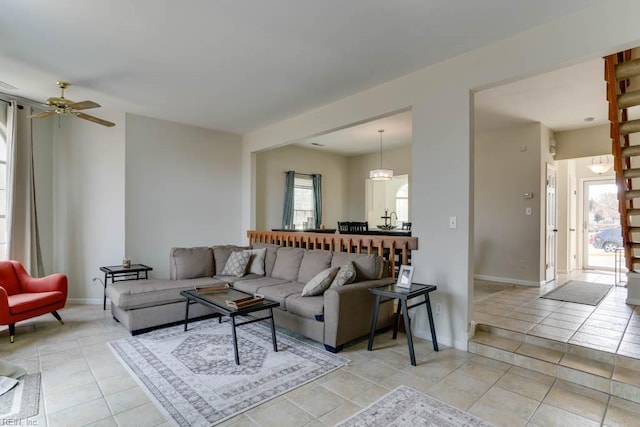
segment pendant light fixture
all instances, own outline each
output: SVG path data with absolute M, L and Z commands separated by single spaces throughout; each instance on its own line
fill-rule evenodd
M 373 180 L 380 181 L 389 180 L 393 178 L 393 170 L 389 169 L 382 169 L 382 134 L 384 133 L 384 129 L 378 130 L 380 136 L 380 168 L 370 170 L 370 179 Z
M 609 171 L 613 167 L 613 163 L 609 161 L 609 156 L 603 156 L 599 156 L 597 160 L 594 158 L 591 159 L 591 163 L 586 166 L 593 172 L 600 175 L 605 173 Z M 604 157 L 604 161 L 603 158 Z

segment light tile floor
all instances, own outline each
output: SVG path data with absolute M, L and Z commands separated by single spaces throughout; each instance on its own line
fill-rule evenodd
M 542 295 L 569 280 L 576 280 L 609 284 L 614 284 L 614 274 L 605 272 L 590 272 L 586 271 L 560 276 L 557 280 L 541 287 L 530 287 L 500 284 L 492 282 L 476 281 L 473 319 L 478 323 L 502 328 L 538 337 L 550 339 L 640 359 L 640 307 L 625 304 L 627 289 L 622 286 L 614 287 L 597 306 L 592 306 L 539 298 Z
M 542 374 L 462 351 L 444 347 L 433 353 L 430 341 L 416 339 L 417 367 L 410 366 L 406 342 L 402 334 L 397 341 L 392 340 L 390 332 L 376 336 L 374 352 L 366 352 L 366 339 L 346 348 L 340 354 L 352 360 L 351 364 L 244 413 L 224 423 L 228 426 L 331 426 L 353 414 L 399 385 L 410 386 L 500 426 L 541 426 L 638 425 L 640 405 Z M 115 358 L 106 345 L 108 341 L 128 335 L 127 331 L 98 306 L 71 305 L 60 311 L 66 325 L 59 325 L 52 316 L 44 316 L 19 324 L 15 344 L 9 344 L 6 329 L 0 331 L 0 358 L 22 365 L 30 372 L 41 372 L 43 378 L 40 413 L 21 425 L 53 426 L 147 426 L 170 425 L 132 378 Z

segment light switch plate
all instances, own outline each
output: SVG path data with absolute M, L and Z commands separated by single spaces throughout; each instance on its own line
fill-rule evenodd
M 457 219 L 455 216 L 451 216 L 450 218 L 449 216 L 449 228 L 454 229 L 458 228 L 457 227 Z

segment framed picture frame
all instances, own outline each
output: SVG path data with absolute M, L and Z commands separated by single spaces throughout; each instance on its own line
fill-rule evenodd
M 414 271 L 414 267 L 409 265 L 401 265 L 400 269 L 398 273 L 398 277 L 396 285 L 397 287 L 410 288 L 412 283 L 412 279 Z

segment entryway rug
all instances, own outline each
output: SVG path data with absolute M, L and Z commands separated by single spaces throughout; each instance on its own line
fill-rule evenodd
M 613 286 L 612 284 L 604 284 L 571 280 L 540 297 L 543 298 L 583 304 L 595 306 L 606 296 Z
M 27 425 L 26 421 L 19 421 L 25 418 L 33 417 L 39 413 L 39 406 L 41 382 L 41 374 L 39 373 L 25 375 L 19 379 L 19 383 L 9 391 L 0 396 L 0 425 L 23 425 Z
M 240 365 L 235 364 L 231 330 L 231 326 L 228 322 L 218 323 L 217 318 L 191 323 L 186 333 L 180 325 L 114 341 L 109 343 L 115 354 L 166 416 L 180 426 L 208 426 L 217 424 L 246 410 L 318 378 L 349 363 L 347 359 L 278 332 L 277 337 L 278 352 L 273 351 L 271 329 L 261 322 L 240 326 L 237 330 Z
M 392 427 L 439 426 L 449 426 L 490 427 L 494 425 L 409 387 L 405 386 L 400 386 L 382 397 L 369 406 L 339 424 L 338 427 Z

